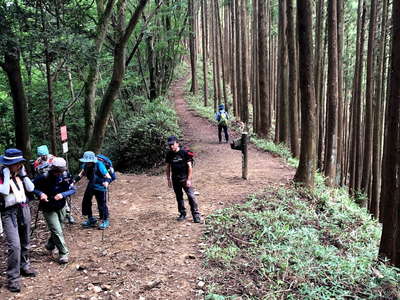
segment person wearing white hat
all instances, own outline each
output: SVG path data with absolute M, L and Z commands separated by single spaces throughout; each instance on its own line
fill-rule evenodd
M 42 210 L 45 219 L 50 232 L 50 236 L 45 247 L 52 256 L 53 249 L 57 248 L 59 255 L 58 263 L 63 264 L 68 263 L 69 250 L 66 245 L 63 233 L 63 223 L 66 216 L 66 198 L 76 193 L 71 176 L 67 172 L 67 167 L 65 159 L 60 157 L 54 157 L 51 167 L 47 173 L 40 175 L 34 179 L 35 188 L 34 192 L 40 199 L 39 209 Z
M 20 281 L 20 276 L 32 277 L 36 276 L 36 272 L 31 268 L 28 256 L 30 245 L 30 234 L 31 216 L 28 201 L 25 192 L 33 192 L 34 185 L 27 175 L 25 168 L 22 163 L 25 161 L 22 151 L 14 148 L 6 149 L 4 155 L 0 156 L 0 165 L 4 165 L 0 171 L 0 210 L 2 223 L 7 243 L 8 252 L 7 257 L 7 268 L 6 272 L 7 278 L 7 288 L 12 292 L 20 292 L 21 288 Z

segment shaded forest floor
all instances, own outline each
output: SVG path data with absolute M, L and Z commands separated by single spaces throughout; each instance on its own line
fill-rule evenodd
M 178 216 L 175 196 L 172 189 L 168 189 L 164 173 L 159 171 L 157 175 L 139 175 L 119 174 L 119 179 L 111 185 L 109 203 L 111 227 L 105 231 L 82 229 L 79 224 L 65 226 L 65 235 L 70 251 L 70 263 L 63 266 L 47 255 L 43 246 L 48 235 L 42 216 L 32 242 L 31 259 L 33 267 L 39 272 L 36 278 L 22 278 L 22 293 L 12 294 L 6 290 L 4 236 L 0 241 L 0 299 L 168 299 L 203 299 L 200 281 L 211 283 L 205 278 L 201 278 L 202 256 L 202 235 L 205 224 L 194 224 L 190 218 L 179 223 L 174 219 Z M 184 80 L 179 80 L 172 86 L 171 100 L 175 102 L 184 133 L 184 144 L 189 145 L 197 154 L 193 180 L 195 188 L 199 193 L 197 197 L 203 220 L 207 221 L 207 215 L 218 209 L 245 201 L 247 195 L 277 184 L 285 184 L 293 176 L 294 170 L 286 166 L 281 160 L 249 146 L 249 179 L 245 181 L 241 179 L 241 153 L 230 149 L 229 144 L 219 144 L 215 126 L 198 116 L 188 108 L 184 100 Z M 78 194 L 73 197 L 74 215 L 81 222 L 79 212 L 85 181 L 78 187 Z M 98 208 L 94 203 L 93 207 L 96 212 Z

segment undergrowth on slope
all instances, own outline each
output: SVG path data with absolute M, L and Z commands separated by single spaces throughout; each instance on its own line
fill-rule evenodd
M 204 237 L 205 275 L 207 286 L 206 300 L 242 299 L 400 299 L 400 289 L 398 285 L 400 278 L 400 270 L 377 260 L 381 227 L 364 208 L 360 208 L 349 196 L 346 188 L 334 189 L 325 186 L 323 176 L 316 174 L 316 186 L 311 190 L 291 185 L 271 188 L 263 193 L 250 196 L 246 203 L 221 210 L 206 218 L 207 230 Z M 284 145 L 277 145 L 270 141 L 259 138 L 250 132 L 251 142 L 261 149 L 281 157 L 292 167 L 298 167 L 298 160 L 293 158 L 289 149 Z M 200 115 L 215 123 L 213 106 L 204 107 L 201 87 L 197 96 L 189 94 L 187 85 L 187 103 Z M 235 120 L 231 125 L 231 129 L 241 131 Z
M 377 260 L 381 227 L 370 216 L 366 210 L 361 208 L 349 199 L 345 190 L 325 188 L 322 177 L 312 191 L 291 186 L 274 188 L 262 194 L 250 196 L 247 203 L 219 211 L 208 217 L 204 251 L 207 276 L 212 282 L 209 286 L 209 293 L 206 299 L 234 299 L 240 295 L 245 299 L 348 299 L 352 298 L 379 299 L 396 299 L 400 294 L 397 284 L 400 279 L 400 271 Z

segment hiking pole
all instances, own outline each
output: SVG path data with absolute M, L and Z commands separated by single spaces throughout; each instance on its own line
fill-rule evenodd
M 35 229 L 36 231 L 37 225 L 39 214 L 39 205 L 38 203 L 37 208 L 36 215 L 34 225 L 34 227 L 32 227 L 30 236 L 31 238 Z
M 108 190 L 109 192 L 108 187 L 104 193 L 106 194 L 104 194 L 105 196 L 105 205 L 107 205 L 108 192 Z M 100 231 L 102 231 L 102 243 L 104 240 L 104 232 L 105 230 L 104 229 Z M 103 220 L 104 222 L 104 219 Z

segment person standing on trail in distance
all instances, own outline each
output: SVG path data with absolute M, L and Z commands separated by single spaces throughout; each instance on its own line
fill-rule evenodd
M 172 187 L 175 193 L 178 206 L 179 216 L 176 220 L 183 221 L 186 217 L 186 212 L 183 197 L 183 189 L 187 195 L 191 209 L 192 216 L 195 223 L 200 223 L 200 215 L 196 201 L 192 184 L 192 174 L 193 172 L 192 159 L 185 150 L 181 149 L 178 140 L 175 136 L 170 136 L 167 141 L 170 151 L 168 151 L 166 158 L 166 172 L 168 187 Z
M 58 157 L 54 157 L 53 161 L 49 170 L 47 173 L 37 176 L 34 180 L 35 188 L 34 192 L 40 199 L 39 209 L 42 211 L 48 227 L 51 234 L 45 247 L 51 255 L 56 246 L 59 253 L 59 263 L 62 264 L 68 263 L 68 256 L 69 252 L 64 239 L 63 230 L 63 223 L 66 216 L 66 198 L 74 194 L 75 192 L 71 176 L 67 172 L 67 167 L 65 159 Z
M 218 133 L 219 143 L 223 142 L 222 141 L 222 130 L 224 130 L 225 140 L 227 144 L 229 140 L 228 129 L 228 122 L 229 116 L 227 111 L 225 111 L 225 109 L 224 104 L 220 104 L 218 107 L 218 111 L 215 115 L 215 119 L 218 123 Z
M 0 170 L 0 205 L 1 219 L 5 234 L 8 251 L 7 258 L 7 268 L 6 272 L 7 278 L 7 287 L 10 292 L 20 292 L 21 288 L 20 281 L 20 276 L 31 277 L 36 277 L 36 272 L 30 266 L 28 255 L 30 247 L 30 237 L 31 215 L 29 206 L 25 192 L 32 192 L 35 186 L 27 175 L 25 168 L 22 163 L 25 159 L 21 150 L 13 148 L 6 150 L 4 155 L 0 157 L 0 164 L 3 165 Z
M 107 228 L 110 226 L 109 219 L 109 213 L 107 205 L 107 192 L 108 186 L 112 179 L 105 166 L 102 162 L 98 160 L 94 152 L 90 151 L 86 151 L 80 161 L 84 164 L 81 171 L 75 180 L 79 181 L 83 176 L 87 177 L 89 181 L 82 201 L 82 215 L 88 218 L 81 225 L 86 228 L 95 227 L 98 222 L 92 213 L 92 197 L 95 196 L 98 206 L 99 216 L 102 221 L 97 228 L 102 230 Z

